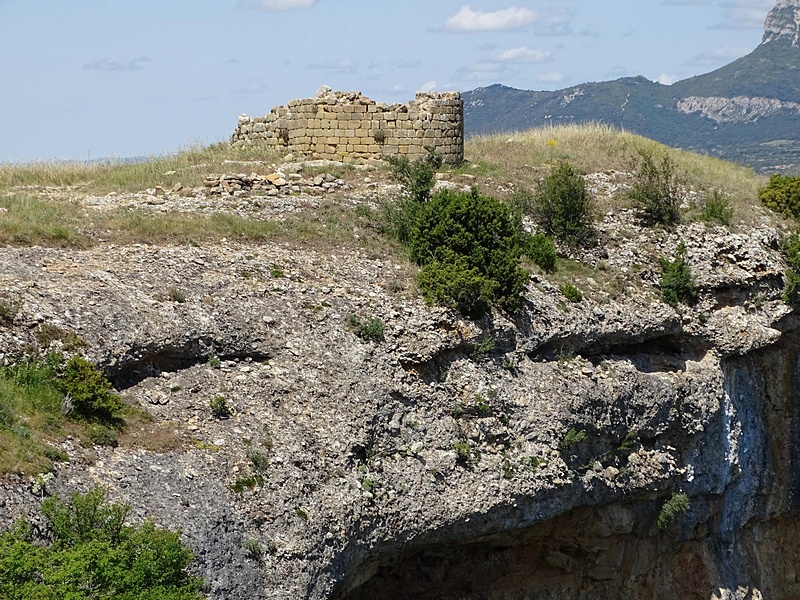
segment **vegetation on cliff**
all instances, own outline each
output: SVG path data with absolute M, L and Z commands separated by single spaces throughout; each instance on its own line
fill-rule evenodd
M 46 520 L 51 543 L 42 546 L 28 520 L 20 520 L 13 531 L 0 533 L 0 597 L 10 600 L 114 598 L 120 600 L 192 600 L 203 598 L 199 591 L 202 581 L 188 574 L 187 569 L 192 560 L 192 553 L 182 545 L 178 533 L 157 529 L 151 521 L 135 527 L 124 524 L 131 510 L 128 505 L 106 504 L 103 490 L 96 489 L 85 494 L 75 493 L 67 503 L 48 497 L 42 504 L 41 510 Z

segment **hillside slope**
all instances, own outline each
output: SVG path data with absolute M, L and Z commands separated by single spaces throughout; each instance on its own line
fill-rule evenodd
M 763 41 L 753 52 L 717 70 L 666 86 L 638 77 L 599 83 L 588 83 L 552 92 L 527 92 L 496 85 L 464 92 L 466 134 L 473 135 L 519 130 L 546 125 L 597 121 L 641 134 L 669 145 L 721 157 L 751 166 L 760 171 L 793 171 L 800 168 L 800 51 L 797 40 L 800 35 L 800 4 L 795 0 L 781 0 L 770 13 L 766 21 Z
M 399 193 L 384 171 L 210 153 L 149 166 L 135 188 L 99 191 L 112 177 L 121 182 L 137 165 L 114 173 L 0 173 L 0 301 L 7 307 L 0 329 L 3 360 L 45 349 L 36 333 L 46 323 L 76 334 L 128 403 L 142 406 L 158 429 L 129 430 L 116 448 L 54 433 L 49 442 L 63 454 L 44 493 L 63 495 L 101 485 L 112 500 L 130 502 L 134 517 L 181 530 L 213 600 L 526 599 L 786 598 L 800 595 L 800 581 L 792 575 L 800 557 L 796 439 L 800 426 L 800 324 L 793 309 L 780 300 L 786 263 L 778 248 L 785 224 L 754 203 L 755 175 L 747 169 L 674 151 L 670 154 L 688 178 L 682 224 L 671 230 L 643 228 L 625 198 L 633 176 L 624 167 L 626 154 L 640 147 L 666 151 L 652 142 L 607 128 L 572 128 L 475 139 L 467 145 L 468 166 L 440 173 L 438 186 L 509 196 L 527 172 L 533 179 L 563 157 L 583 166 L 597 205 L 598 246 L 580 250 L 550 275 L 532 267 L 521 310 L 511 315 L 496 311 L 477 322 L 423 302 L 413 283 L 415 268 L 380 231 L 379 204 Z M 701 296 L 696 306 L 672 308 L 659 299 L 660 259 L 671 256 L 682 239 Z M 32 485 L 36 471 L 13 471 L 0 478 L 0 528 L 26 513 L 35 522 L 42 491 Z M 724 191 L 736 210 L 730 228 L 692 221 L 692 211 L 711 188 Z M 236 171 L 282 174 L 287 186 L 269 192 L 242 188 L 249 176 L 208 170 L 233 166 Z M 381 321 L 384 335 L 365 340 L 351 328 L 352 316 Z M 210 406 L 214 397 L 225 397 L 232 414 L 222 419 Z M 582 299 L 572 302 L 560 289 L 565 281 L 581 289 Z M 172 444 L 156 447 L 151 431 L 170 432 Z M 55 210 L 63 211 L 51 236 L 46 229 Z M 0 433 L 24 436 L 20 427 Z

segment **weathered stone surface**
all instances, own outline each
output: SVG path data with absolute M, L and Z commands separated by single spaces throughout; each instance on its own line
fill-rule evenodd
M 35 326 L 47 322 L 75 331 L 89 343 L 89 357 L 106 371 L 122 394 L 189 441 L 164 455 L 130 447 L 85 449 L 74 439 L 61 446 L 71 460 L 58 466 L 48 494 L 105 485 L 112 499 L 131 502 L 135 517 L 182 529 L 210 599 L 353 600 L 368 598 L 555 599 L 789 598 L 798 595 L 797 447 L 800 334 L 796 315 L 779 300 L 784 262 L 777 248 L 778 232 L 767 223 L 736 232 L 691 224 L 657 235 L 639 228 L 632 214 L 621 210 L 598 225 L 609 252 L 587 251 L 578 258 L 600 266 L 609 282 L 595 282 L 583 301 L 566 306 L 557 286 L 543 277 L 532 277 L 522 310 L 512 318 L 498 312 L 477 323 L 444 309 L 427 306 L 410 287 L 409 265 L 355 249 L 313 249 L 266 243 L 249 245 L 227 242 L 202 247 L 101 244 L 91 249 L 0 248 L 0 292 L 21 301 L 19 316 L 0 329 L 2 357 L 35 340 Z M 120 206 L 281 216 L 316 206 L 310 196 L 280 196 L 267 208 L 241 207 L 238 197 L 205 195 L 231 181 L 244 189 L 261 175 L 211 175 L 192 198 L 166 192 L 161 206 L 147 206 L 147 193 L 82 199 L 88 211 Z M 672 254 L 682 238 L 702 296 L 698 305 L 675 310 L 658 300 L 658 258 Z M 39 519 L 29 476 L 0 480 L 0 527 L 24 513 Z M 661 507 L 676 491 L 688 494 L 692 508 L 663 531 L 656 524 Z M 345 324 L 349 315 L 382 320 L 385 339 L 373 343 L 356 337 Z M 331 173 L 304 179 L 299 166 L 278 165 L 274 171 L 311 187 L 345 189 Z M 376 197 L 372 174 L 340 201 L 370 205 Z M 623 174 L 605 173 L 589 177 L 597 194 L 625 184 Z M 234 409 L 230 419 L 214 419 L 208 403 L 214 394 L 223 394 Z M 264 481 L 237 494 L 229 486 L 256 471 Z M 266 551 L 260 562 L 248 557 L 242 543 L 256 539 Z M 185 303 L 163 299 L 170 286 L 183 291 Z M 461 175 L 439 184 L 472 185 L 475 177 Z M 495 347 L 482 356 L 474 346 L 490 337 Z M 257 471 L 250 454 L 262 454 Z
M 331 155 L 346 158 L 360 164 L 392 154 L 423 154 L 426 146 L 431 145 L 437 148 L 445 163 L 458 164 L 463 161 L 463 104 L 457 92 L 431 93 L 418 93 L 415 100 L 404 105 L 375 103 L 358 92 L 335 92 L 324 85 L 318 92 L 316 98 L 292 100 L 287 106 L 275 108 L 268 116 L 252 118 L 242 115 L 231 138 L 231 144 L 235 146 L 259 146 L 284 148 L 289 151 L 321 158 Z M 399 119 L 406 121 L 409 126 L 400 136 L 395 122 Z M 414 107 L 416 124 L 409 122 L 409 110 Z M 371 132 L 369 139 L 358 139 L 362 130 Z M 327 150 L 320 149 L 321 143 L 330 146 Z M 449 123 L 447 130 L 439 126 Z M 304 118 L 313 114 L 315 118 Z M 376 145 L 379 137 L 382 141 Z

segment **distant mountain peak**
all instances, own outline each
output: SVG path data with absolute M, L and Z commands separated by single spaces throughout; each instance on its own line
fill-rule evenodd
M 776 6 L 771 10 L 766 19 L 765 24 L 765 30 L 762 44 L 776 41 L 781 39 L 788 40 L 793 48 L 800 46 L 800 0 L 778 0 Z

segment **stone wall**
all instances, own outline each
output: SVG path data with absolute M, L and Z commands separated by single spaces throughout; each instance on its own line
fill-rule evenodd
M 357 92 L 335 92 L 324 86 L 313 99 L 291 100 L 288 105 L 274 108 L 270 113 L 262 117 L 241 116 L 231 139 L 232 146 L 260 146 L 283 149 L 288 152 L 306 154 L 320 159 L 339 160 L 346 159 L 362 163 L 392 155 L 406 155 L 412 160 L 426 154 L 425 146 L 433 146 L 447 164 L 457 164 L 463 161 L 463 102 L 458 92 L 428 92 L 416 94 L 416 99 L 403 104 L 391 104 L 378 103 Z

